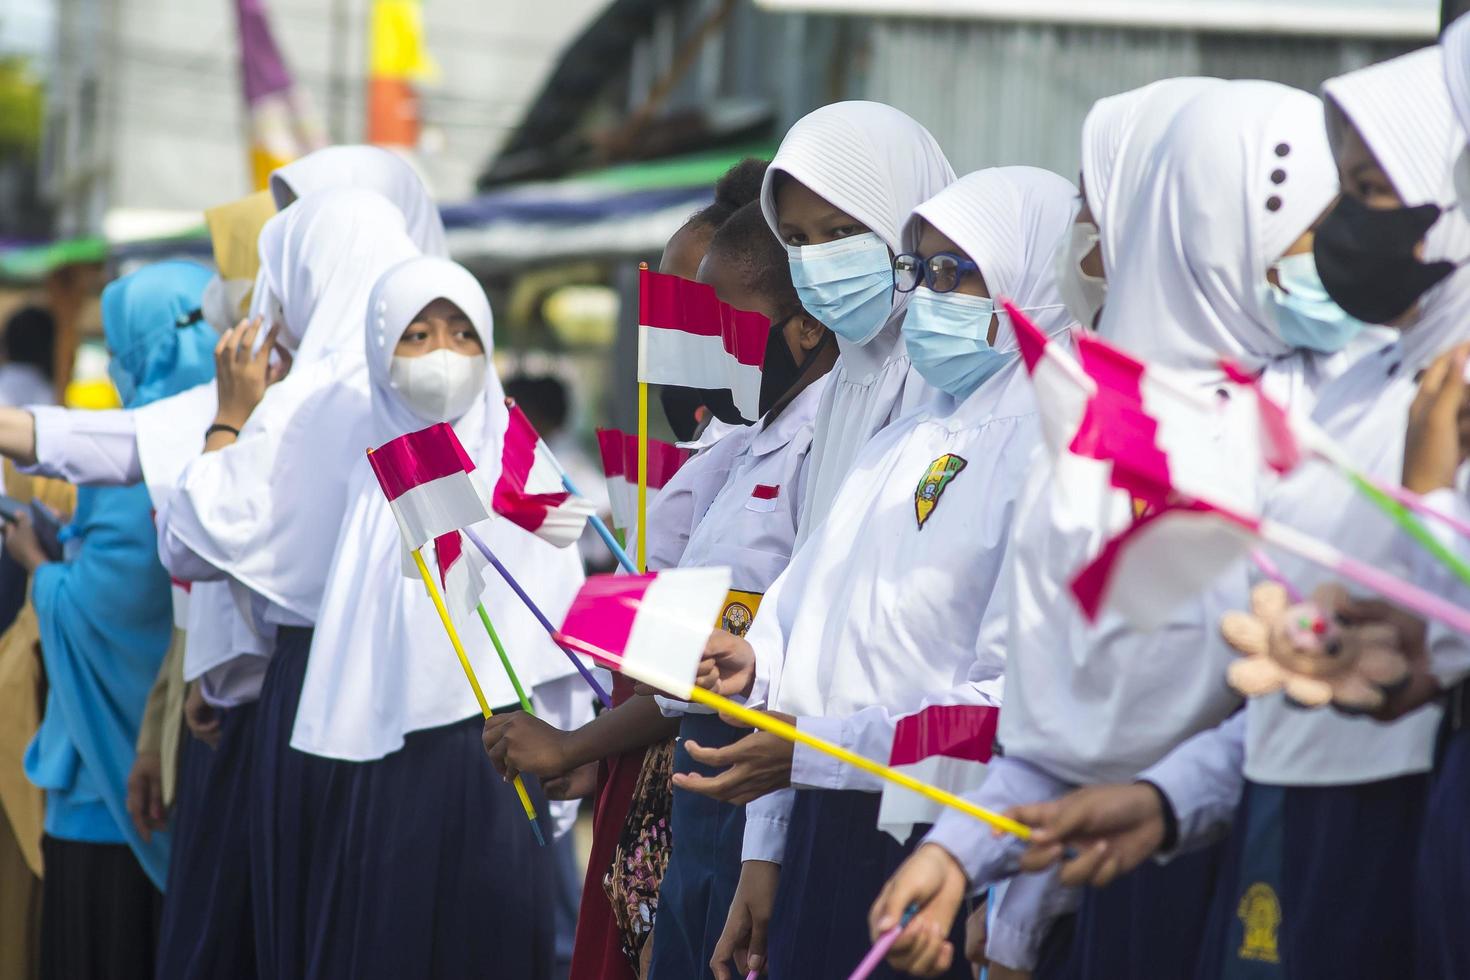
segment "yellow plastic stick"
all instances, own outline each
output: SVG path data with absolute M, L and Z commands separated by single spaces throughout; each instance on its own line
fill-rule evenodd
M 684 699 L 707 706 L 744 724 L 770 733 L 791 742 L 800 743 L 854 767 L 919 794 L 939 804 L 966 814 L 994 828 L 1023 840 L 1031 840 L 1031 828 L 1011 818 L 976 805 L 956 795 L 850 751 L 836 744 L 802 731 L 790 724 L 765 712 L 752 709 L 715 693 L 696 687 L 687 687 L 656 671 L 641 666 L 630 670 L 620 657 L 573 637 L 557 633 L 557 641 L 587 654 L 649 685 L 671 693 L 685 690 Z
M 484 695 L 443 600 L 421 555 L 421 549 L 414 549 L 411 553 L 419 572 L 477 700 L 485 718 L 491 718 L 493 713 Z M 515 789 L 538 841 L 545 843 L 538 822 L 535 808 L 521 778 L 518 774 L 513 781 Z
M 960 797 L 887 766 L 852 752 L 836 744 L 802 731 L 795 726 L 764 712 L 752 709 L 712 692 L 696 687 L 690 690 L 687 699 L 714 709 L 745 724 L 771 733 L 791 742 L 800 743 L 840 761 L 917 793 L 941 805 L 955 809 L 983 822 L 997 830 L 1011 834 L 1023 840 L 1030 840 L 1031 828 L 1013 819 L 978 806 Z
M 640 381 L 638 395 L 638 476 L 637 495 L 638 517 L 637 548 L 637 565 L 641 572 L 647 572 L 647 515 L 648 423 L 648 384 Z

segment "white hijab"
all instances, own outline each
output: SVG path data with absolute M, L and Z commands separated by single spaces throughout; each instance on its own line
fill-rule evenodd
M 297 363 L 286 378 L 270 387 L 246 423 L 237 442 L 226 449 L 196 458 L 189 464 L 168 510 L 167 529 L 203 560 L 306 622 L 315 621 L 342 507 L 349 464 L 372 437 L 364 430 L 371 417 L 361 334 L 370 288 L 382 272 L 416 254 L 398 210 L 378 194 L 356 189 L 340 189 L 311 194 L 271 220 L 262 235 L 260 255 L 309 363 Z
M 775 189 L 778 172 L 790 176 L 870 229 L 896 254 L 902 251 L 901 231 L 912 210 L 954 180 L 955 174 L 938 143 L 922 125 L 896 108 L 877 102 L 847 101 L 818 108 L 792 125 L 763 176 L 761 209 L 772 231 L 779 236 Z M 897 327 L 910 295 L 894 291 L 888 324 L 866 347 L 872 350 L 863 360 L 875 371 L 896 346 Z M 840 337 L 836 340 L 845 359 L 852 362 L 863 348 Z
M 407 733 L 452 723 L 479 714 L 478 706 L 422 582 L 404 575 L 400 532 L 361 447 L 355 446 L 347 475 L 349 486 L 341 514 L 291 744 L 295 748 L 315 755 L 358 761 L 378 759 L 400 748 Z M 465 268 L 441 258 L 417 257 L 382 274 L 367 305 L 366 355 L 371 391 L 371 446 L 443 420 L 420 418 L 399 395 L 389 378 L 394 348 L 419 311 L 439 297 L 453 301 L 472 321 L 490 357 L 493 343 L 491 310 L 482 287 Z M 584 577 L 575 549 L 557 549 L 505 520 L 495 519 L 476 529 L 553 621 L 564 613 Z M 491 575 L 484 603 L 526 689 L 566 676 L 574 669 L 499 576 Z M 487 372 L 483 394 L 453 426 L 486 486 L 493 486 L 500 472 L 501 446 L 508 419 L 503 388 L 492 367 Z M 455 623 L 491 706 L 515 702 L 516 695 L 479 621 Z M 431 571 L 436 567 L 431 551 L 424 556 Z
M 1082 128 L 1081 167 L 1087 204 L 1098 226 L 1105 270 L 1116 268 L 1122 243 L 1128 240 L 1124 224 L 1128 206 L 1153 176 L 1152 161 L 1161 140 L 1178 111 L 1196 96 L 1225 82 L 1219 79 L 1203 77 L 1181 77 L 1162 80 L 1097 101 L 1087 115 Z
M 805 116 L 789 130 L 765 174 L 761 198 L 762 211 L 773 232 L 779 235 L 774 186 L 777 173 L 787 174 L 873 231 L 896 254 L 901 251 L 901 230 L 913 209 L 953 181 L 955 174 L 931 134 L 905 113 L 884 104 L 854 101 L 827 105 Z M 888 320 L 873 339 L 861 347 L 837 336 L 840 355 L 819 404 L 800 517 L 797 548 L 809 537 L 829 507 L 861 447 L 892 420 L 931 399 L 935 393 L 912 369 L 899 331 L 909 295 L 894 291 Z
M 347 145 L 320 149 L 275 170 L 270 177 L 270 188 L 278 209 L 285 211 L 293 198 L 299 199 L 326 189 L 352 187 L 373 191 L 388 199 L 403 213 L 409 237 L 424 255 L 447 257 L 449 253 L 441 216 L 426 186 L 410 164 L 392 151 L 373 146 Z
M 1322 105 L 1315 96 L 1271 81 L 1237 81 L 1210 87 L 1180 109 L 1158 147 L 1149 178 L 1130 207 L 1123 253 L 1110 273 L 1109 297 L 1099 324 L 1100 333 L 1145 359 L 1199 374 L 1203 383 L 1218 376 L 1218 356 L 1228 355 L 1253 371 L 1294 352 L 1281 338 L 1265 296 L 1267 270 L 1316 220 L 1337 195 L 1337 173 L 1321 121 Z
M 1056 289 L 1050 258 L 1069 224 L 1076 188 L 1067 180 L 1047 170 L 1025 166 L 989 168 L 963 176 L 915 209 L 904 231 L 905 248 L 914 249 L 922 232 L 920 218 L 958 244 L 980 268 L 990 296 L 1011 299 L 1045 334 L 1053 335 L 1075 323 Z M 1009 317 L 999 312 L 994 348 L 1003 351 L 1017 350 L 1014 328 Z
M 1354 125 L 1407 205 L 1433 203 L 1447 209 L 1456 201 L 1450 168 L 1466 143 L 1445 87 L 1441 49 L 1432 47 L 1329 80 L 1324 86 L 1331 129 L 1342 132 L 1338 112 Z M 1312 418 L 1344 448 L 1357 467 L 1368 475 L 1396 482 L 1400 478 L 1408 410 L 1417 389 L 1417 375 L 1439 352 L 1470 336 L 1470 268 L 1461 267 L 1422 297 L 1418 319 L 1394 343 L 1360 359 L 1319 392 Z M 1327 711 L 1300 712 L 1273 696 L 1250 701 L 1247 729 L 1246 775 L 1261 783 L 1313 785 L 1359 783 L 1428 770 L 1440 709 L 1425 708 L 1389 725 Z M 1397 528 L 1340 477 L 1315 468 L 1292 476 L 1270 497 L 1268 515 L 1328 541 L 1357 558 L 1396 574 L 1408 573 L 1396 556 Z M 1427 234 L 1424 262 L 1470 257 L 1470 223 L 1459 208 L 1445 212 Z M 1281 567 L 1306 592 L 1332 575 L 1282 556 Z

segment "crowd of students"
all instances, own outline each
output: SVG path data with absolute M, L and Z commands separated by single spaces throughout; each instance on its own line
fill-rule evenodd
M 252 284 L 189 262 L 157 262 L 106 286 L 102 321 L 122 409 L 0 408 L 0 452 L 26 473 L 79 486 L 69 523 L 52 542 L 35 510 L 7 515 L 6 551 L 31 577 L 29 597 L 47 693 L 23 770 L 45 794 L 39 972 L 43 977 L 554 977 L 560 851 L 535 845 L 511 782 L 519 775 L 563 842 L 584 799 L 594 827 L 570 964 L 571 978 L 846 977 L 881 935 L 902 927 L 876 976 L 1014 977 L 1469 977 L 1470 755 L 1464 700 L 1470 638 L 1361 593 L 1328 610 L 1343 631 L 1388 627 L 1410 670 L 1373 718 L 1232 691 L 1221 615 L 1248 606 L 1259 569 L 1236 562 L 1151 631 L 1110 612 L 1090 622 L 1068 588 L 1075 573 L 1137 515 L 1125 493 L 1089 510 L 1067 489 L 1090 460 L 1052 450 L 1005 298 L 1062 349 L 1086 331 L 1226 398 L 1225 355 L 1275 399 L 1332 436 L 1358 469 L 1470 521 L 1460 467 L 1470 446 L 1465 376 L 1470 347 L 1470 18 L 1434 46 L 1327 81 L 1319 96 L 1269 81 L 1172 78 L 1098 101 L 1082 126 L 1080 184 L 1033 166 L 1000 166 L 957 177 L 931 134 L 898 108 L 864 101 L 823 106 L 794 124 L 771 161 L 743 161 L 666 245 L 659 270 L 710 285 L 720 300 L 770 320 L 757 423 L 744 425 L 721 392 L 671 391 L 663 401 L 677 430 L 703 405 L 715 413 L 687 442 L 696 452 L 649 504 L 648 568 L 729 567 L 732 593 L 703 653 L 699 683 L 866 757 L 886 762 L 899 722 L 935 705 L 999 708 L 995 753 L 973 801 L 1033 827 L 1030 840 L 999 834 L 956 809 L 901 839 L 878 827 L 880 781 L 825 755 L 614 675 L 612 707 L 595 711 L 593 692 L 502 578 L 486 580 L 484 598 L 535 712 L 500 670 L 479 672 L 494 718 L 482 719 L 362 450 L 435 423 L 449 423 L 489 486 L 498 475 L 508 418 L 486 292 L 448 253 L 437 209 L 408 165 L 382 149 L 332 147 L 276 171 L 264 213 L 241 208 L 233 234 L 253 240 Z M 1466 587 L 1337 475 L 1309 466 L 1278 480 L 1243 458 L 1225 426 L 1198 434 L 1200 471 L 1279 520 L 1470 609 Z M 585 578 L 581 557 L 495 518 L 478 529 L 540 608 L 557 620 Z M 1334 580 L 1324 569 L 1281 557 L 1281 574 L 1307 591 Z M 487 637 L 464 631 L 471 658 L 492 664 Z M 1440 526 L 1441 550 L 1470 557 L 1468 543 Z

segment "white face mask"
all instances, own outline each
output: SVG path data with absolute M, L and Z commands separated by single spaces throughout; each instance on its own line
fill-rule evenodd
M 1069 227 L 1068 232 L 1059 243 L 1055 256 L 1054 280 L 1057 289 L 1070 314 L 1084 327 L 1092 328 L 1106 299 L 1107 285 L 1105 278 L 1088 275 L 1081 270 L 1081 262 L 1099 241 L 1099 230 L 1095 224 L 1074 222 Z
M 443 348 L 418 357 L 393 357 L 390 368 L 391 385 L 417 415 L 428 422 L 453 422 L 462 417 L 483 392 L 487 368 L 486 355 L 469 356 Z

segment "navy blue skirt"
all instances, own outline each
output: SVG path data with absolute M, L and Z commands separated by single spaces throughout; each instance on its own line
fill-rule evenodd
M 250 781 L 256 705 L 252 703 L 224 710 L 218 747 L 214 748 L 186 733 L 181 737 L 178 780 L 174 806 L 173 847 L 160 928 L 157 980 L 204 977 L 247 980 L 257 977 L 250 884 L 249 815 Z
M 1424 813 L 1429 776 L 1421 774 L 1350 786 L 1278 787 L 1247 782 L 1220 874 L 1197 975 L 1202 978 L 1276 978 L 1336 980 L 1345 977 L 1397 977 L 1410 975 L 1413 963 L 1413 870 Z
M 653 980 L 673 980 L 706 975 L 739 880 L 745 820 L 743 807 L 720 802 L 708 797 L 675 788 L 673 794 L 671 825 L 672 852 L 659 889 L 659 902 L 649 977 Z M 721 770 L 695 763 L 684 746 L 689 739 L 708 749 L 726 746 L 749 734 L 749 730 L 731 727 L 712 714 L 686 714 L 681 721 L 673 764 L 675 773 L 695 772 L 709 777 Z
M 787 843 L 768 939 L 769 980 L 805 980 L 846 977 L 871 948 L 867 919 L 873 901 L 890 876 L 917 845 L 929 828 L 918 827 L 903 845 L 876 828 L 880 794 L 851 791 L 798 790 L 790 820 Z M 956 947 L 952 969 L 941 975 L 949 980 L 970 980 L 971 968 L 964 956 L 964 922 L 968 911 L 962 908 L 949 937 Z M 890 979 L 904 976 L 882 963 L 871 976 Z
M 1415 934 L 1416 976 L 1429 980 L 1470 977 L 1470 929 L 1466 928 L 1467 911 L 1470 907 L 1470 728 L 1451 729 L 1452 713 L 1447 713 L 1441 739 L 1438 763 L 1432 777 L 1415 874 Z
M 1149 860 L 1104 889 L 1086 889 L 1075 917 L 1054 932 L 1071 934 L 1070 951 L 1066 957 L 1045 956 L 1033 975 L 1039 980 L 1107 980 L 1113 978 L 1193 977 L 1211 908 L 1225 845 L 1220 844 L 1178 857 L 1163 866 Z

